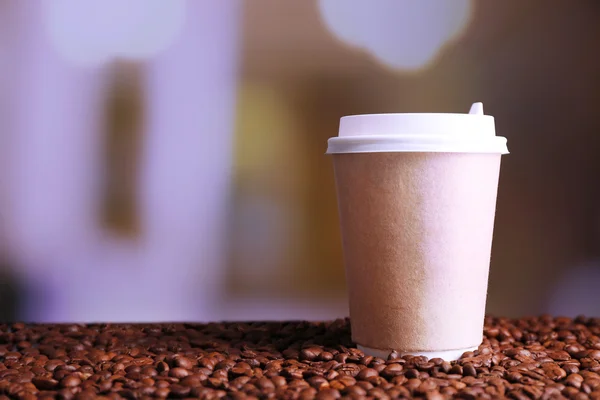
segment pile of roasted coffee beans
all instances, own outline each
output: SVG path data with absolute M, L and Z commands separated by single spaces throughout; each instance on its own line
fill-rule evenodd
M 438 399 L 448 398 L 481 399 L 505 398 L 522 399 L 586 398 L 600 399 L 600 319 L 539 317 L 515 320 L 486 318 L 484 343 L 477 351 L 464 354 L 461 360 L 451 363 L 438 359 L 392 355 L 387 360 L 366 356 L 351 344 L 348 320 L 323 323 L 292 322 L 286 323 L 259 323 L 119 325 L 28 325 L 20 323 L 0 326 L 0 399 L 56 398 L 60 399 L 229 398 L 325 399 L 348 398 L 415 398 Z

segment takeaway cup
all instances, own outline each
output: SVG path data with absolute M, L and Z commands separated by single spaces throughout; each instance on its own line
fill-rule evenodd
M 508 154 L 506 138 L 496 136 L 494 118 L 483 114 L 482 103 L 474 103 L 469 114 L 380 114 L 347 116 L 341 119 L 339 136 L 329 139 L 327 153 L 333 156 L 348 291 L 352 338 L 365 353 L 386 358 L 391 351 L 453 360 L 480 345 L 483 337 L 483 327 L 501 154 Z

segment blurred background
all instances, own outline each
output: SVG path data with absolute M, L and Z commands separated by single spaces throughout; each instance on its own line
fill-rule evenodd
M 307 0 L 297 1 L 75 0 L 32 1 L 0 0 L 0 319 L 43 321 L 160 321 L 175 320 L 326 319 L 347 315 L 344 278 L 332 166 L 325 153 L 327 139 L 337 134 L 339 118 L 347 114 L 394 112 L 467 112 L 472 102 L 483 101 L 486 113 L 496 116 L 497 134 L 507 137 L 511 155 L 503 157 L 488 301 L 489 314 L 515 316 L 545 313 L 600 315 L 600 184 L 600 120 L 596 114 L 600 106 L 600 2 L 594 1 L 543 0 L 490 2 L 462 0 Z

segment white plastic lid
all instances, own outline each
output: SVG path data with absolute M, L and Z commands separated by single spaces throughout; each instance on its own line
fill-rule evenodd
M 465 153 L 489 153 L 508 154 L 506 138 L 496 136 L 493 116 L 483 115 L 483 103 L 473 103 L 469 114 L 433 113 L 399 114 L 372 114 L 348 116 L 341 118 L 338 137 L 333 137 L 328 140 L 327 154 L 385 152 L 442 152 Z

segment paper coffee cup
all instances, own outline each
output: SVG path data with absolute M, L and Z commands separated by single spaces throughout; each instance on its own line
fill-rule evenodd
M 352 338 L 365 353 L 382 357 L 392 352 L 456 359 L 464 352 L 476 348 L 482 341 L 488 277 L 501 154 L 507 154 L 506 139 L 496 136 L 493 117 L 483 115 L 482 104 L 476 103 L 469 114 L 386 114 L 342 117 L 339 136 L 329 140 L 328 154 L 333 154 L 349 298 Z

